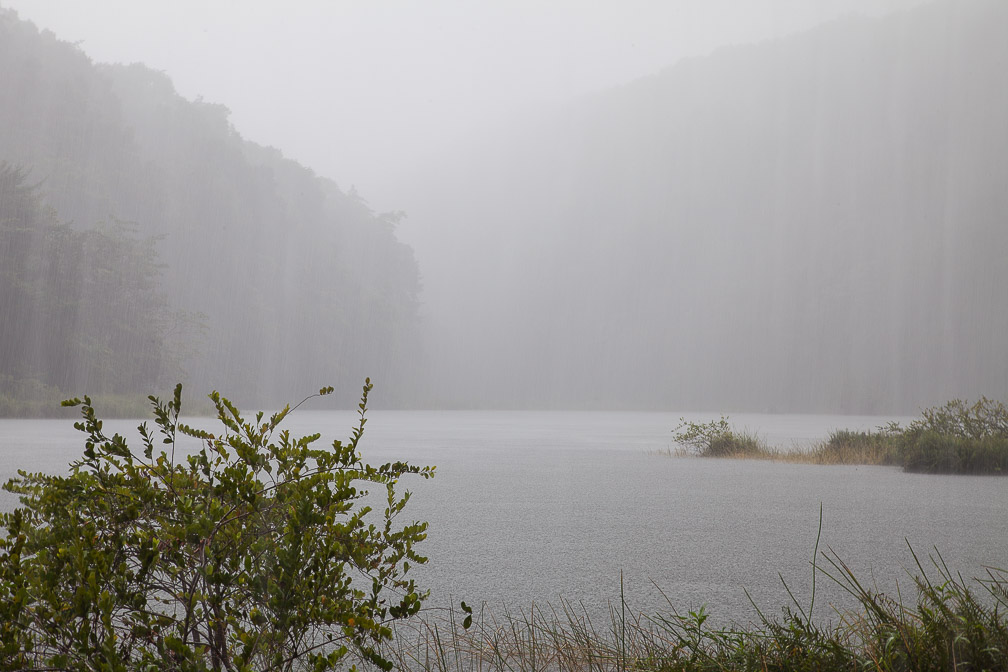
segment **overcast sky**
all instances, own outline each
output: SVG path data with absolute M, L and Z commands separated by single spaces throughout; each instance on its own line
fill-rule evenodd
M 377 210 L 397 209 L 394 183 L 429 155 L 508 117 L 651 74 L 686 56 L 703 54 L 724 45 L 756 41 L 800 30 L 849 12 L 881 14 L 921 0 L 621 0 L 609 2 L 578 0 L 512 0 L 496 2 L 457 0 L 294 0 L 287 2 L 200 0 L 0 0 L 2 4 L 65 40 L 79 43 L 85 52 L 98 62 L 141 62 L 168 73 L 182 95 L 224 104 L 232 110 L 232 122 L 246 139 L 273 146 L 347 188 L 354 184 Z

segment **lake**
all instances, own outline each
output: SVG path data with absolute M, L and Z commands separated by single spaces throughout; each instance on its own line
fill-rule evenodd
M 377 464 L 394 458 L 438 466 L 434 480 L 404 479 L 403 485 L 415 493 L 403 516 L 430 522 L 428 539 L 418 549 L 431 560 L 415 574 L 420 584 L 432 588 L 431 605 L 463 600 L 516 610 L 565 598 L 599 615 L 611 600 L 618 601 L 622 571 L 628 608 L 648 612 L 668 608 L 665 596 L 681 611 L 705 604 L 716 620 L 748 622 L 755 616 L 744 589 L 765 612 L 775 613 L 788 601 L 781 575 L 804 605 L 810 595 L 812 554 L 823 504 L 821 550 L 832 549 L 862 577 L 885 591 L 912 594 L 910 543 L 924 562 L 936 546 L 950 567 L 968 577 L 981 575 L 984 565 L 1008 566 L 1008 478 L 906 474 L 897 468 L 799 465 L 743 460 L 717 460 L 660 455 L 672 446 L 671 431 L 679 422 L 680 413 L 578 412 L 371 411 L 361 448 L 364 459 Z M 5 481 L 20 467 L 60 473 L 84 446 L 70 420 L 0 420 L 0 477 Z M 870 429 L 892 418 L 796 415 L 734 415 L 731 423 L 757 432 L 773 445 L 802 446 L 823 438 L 834 428 Z M 324 442 L 347 438 L 356 420 L 353 413 L 300 409 L 285 424 L 296 434 L 322 433 Z M 850 607 L 842 592 L 820 575 L 817 585 L 817 616 L 830 618 L 830 603 Z M 108 421 L 105 428 L 121 432 L 139 449 L 136 421 Z M 0 506 L 8 510 L 17 501 L 3 492 Z M 188 422 L 213 430 L 211 419 L 193 419 Z M 692 414 L 687 420 L 710 420 L 713 416 Z

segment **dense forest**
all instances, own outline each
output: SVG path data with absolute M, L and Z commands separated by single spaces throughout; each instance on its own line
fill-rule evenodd
M 471 153 L 447 179 L 459 196 L 442 227 L 468 252 L 462 260 L 430 257 L 437 252 L 417 244 L 433 315 L 435 361 L 449 362 L 455 404 L 778 411 L 910 412 L 951 398 L 1008 397 L 1008 55 L 1008 4 L 995 0 L 933 3 L 880 20 L 849 16 L 804 33 L 683 61 L 662 72 L 573 102 L 548 119 L 501 131 Z M 430 201 L 425 182 L 405 203 L 412 220 L 445 218 L 446 208 Z
M 396 240 L 397 214 L 376 215 L 352 189 L 348 192 L 271 149 L 246 141 L 230 125 L 226 107 L 179 97 L 167 75 L 144 66 L 96 65 L 81 50 L 21 20 L 11 11 L 0 10 L 0 298 L 3 321 L 0 354 L 0 396 L 37 388 L 68 395 L 85 393 L 149 394 L 182 380 L 201 393 L 225 385 L 242 404 L 272 404 L 324 384 L 375 377 L 386 403 L 402 403 L 411 395 L 408 369 L 420 355 L 415 339 L 420 278 L 411 249 Z

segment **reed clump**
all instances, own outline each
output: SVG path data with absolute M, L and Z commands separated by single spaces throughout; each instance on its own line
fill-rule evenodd
M 835 620 L 822 624 L 811 619 L 812 603 L 807 609 L 794 600 L 774 618 L 755 607 L 755 622 L 747 626 L 713 627 L 704 608 L 679 614 L 669 601 L 669 612 L 650 615 L 630 614 L 622 594 L 604 623 L 595 624 L 585 609 L 562 599 L 558 607 L 533 605 L 528 611 L 494 613 L 485 607 L 471 620 L 452 608 L 427 613 L 396 631 L 391 658 L 399 669 L 443 672 L 508 671 L 626 671 L 655 672 L 803 670 L 885 670 L 889 671 L 1008 670 L 1008 571 L 990 568 L 986 577 L 968 582 L 948 569 L 940 555 L 932 556 L 931 577 L 913 555 L 921 574 L 914 577 L 915 600 L 908 605 L 866 586 L 834 552 L 823 554 L 814 570 L 829 577 L 857 599 L 858 607 L 855 612 L 838 614 Z
M 874 431 L 855 431 L 843 429 L 832 431 L 828 439 L 807 453 L 808 462 L 822 464 L 899 465 L 899 430 L 891 427 L 881 427 Z M 783 453 L 781 457 L 792 457 L 796 451 Z

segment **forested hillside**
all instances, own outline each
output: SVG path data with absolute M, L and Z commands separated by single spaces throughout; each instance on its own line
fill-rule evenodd
M 181 379 L 197 392 L 226 386 L 242 404 L 271 403 L 328 382 L 375 377 L 384 403 L 443 406 L 688 409 L 912 413 L 955 397 L 1008 396 L 1008 163 L 1008 4 L 995 0 L 942 0 L 883 19 L 849 17 L 797 35 L 686 60 L 650 77 L 573 101 L 548 116 L 530 115 L 396 173 L 423 258 L 424 346 L 418 317 L 420 282 L 412 250 L 395 237 L 396 214 L 376 215 L 359 196 L 238 135 L 223 106 L 180 98 L 167 75 L 145 67 L 94 65 L 81 50 L 0 11 L 0 237 L 3 326 L 0 398 L 46 385 L 61 392 L 153 392 Z M 297 123 L 297 100 L 278 123 Z
M 421 355 L 415 344 L 419 279 L 412 251 L 395 238 L 396 215 L 375 215 L 361 199 L 268 148 L 244 140 L 230 124 L 225 106 L 180 98 L 166 75 L 144 67 L 97 65 L 76 48 L 0 9 L 0 198 L 3 334 L 0 362 L 1 396 L 26 385 L 48 385 L 63 394 L 154 392 L 181 379 L 201 393 L 219 386 L 236 391 L 236 401 L 248 404 L 272 403 L 321 385 L 370 375 L 380 383 L 386 404 L 405 400 L 412 382 L 404 368 Z
M 547 122 L 501 133 L 494 147 L 478 150 L 460 172 L 452 233 L 469 255 L 454 270 L 464 286 L 424 270 L 437 313 L 457 317 L 433 343 L 447 343 L 438 360 L 457 362 L 455 389 L 486 404 L 767 410 L 911 412 L 956 396 L 1008 398 L 1008 35 L 1008 3 L 992 0 L 942 1 L 884 19 L 846 18 L 799 35 L 687 60 L 653 76 L 574 102 Z M 479 334 L 466 342 L 451 336 L 467 329 Z M 412 216 L 437 211 L 409 203 Z M 486 359 L 467 342 L 498 355 Z

